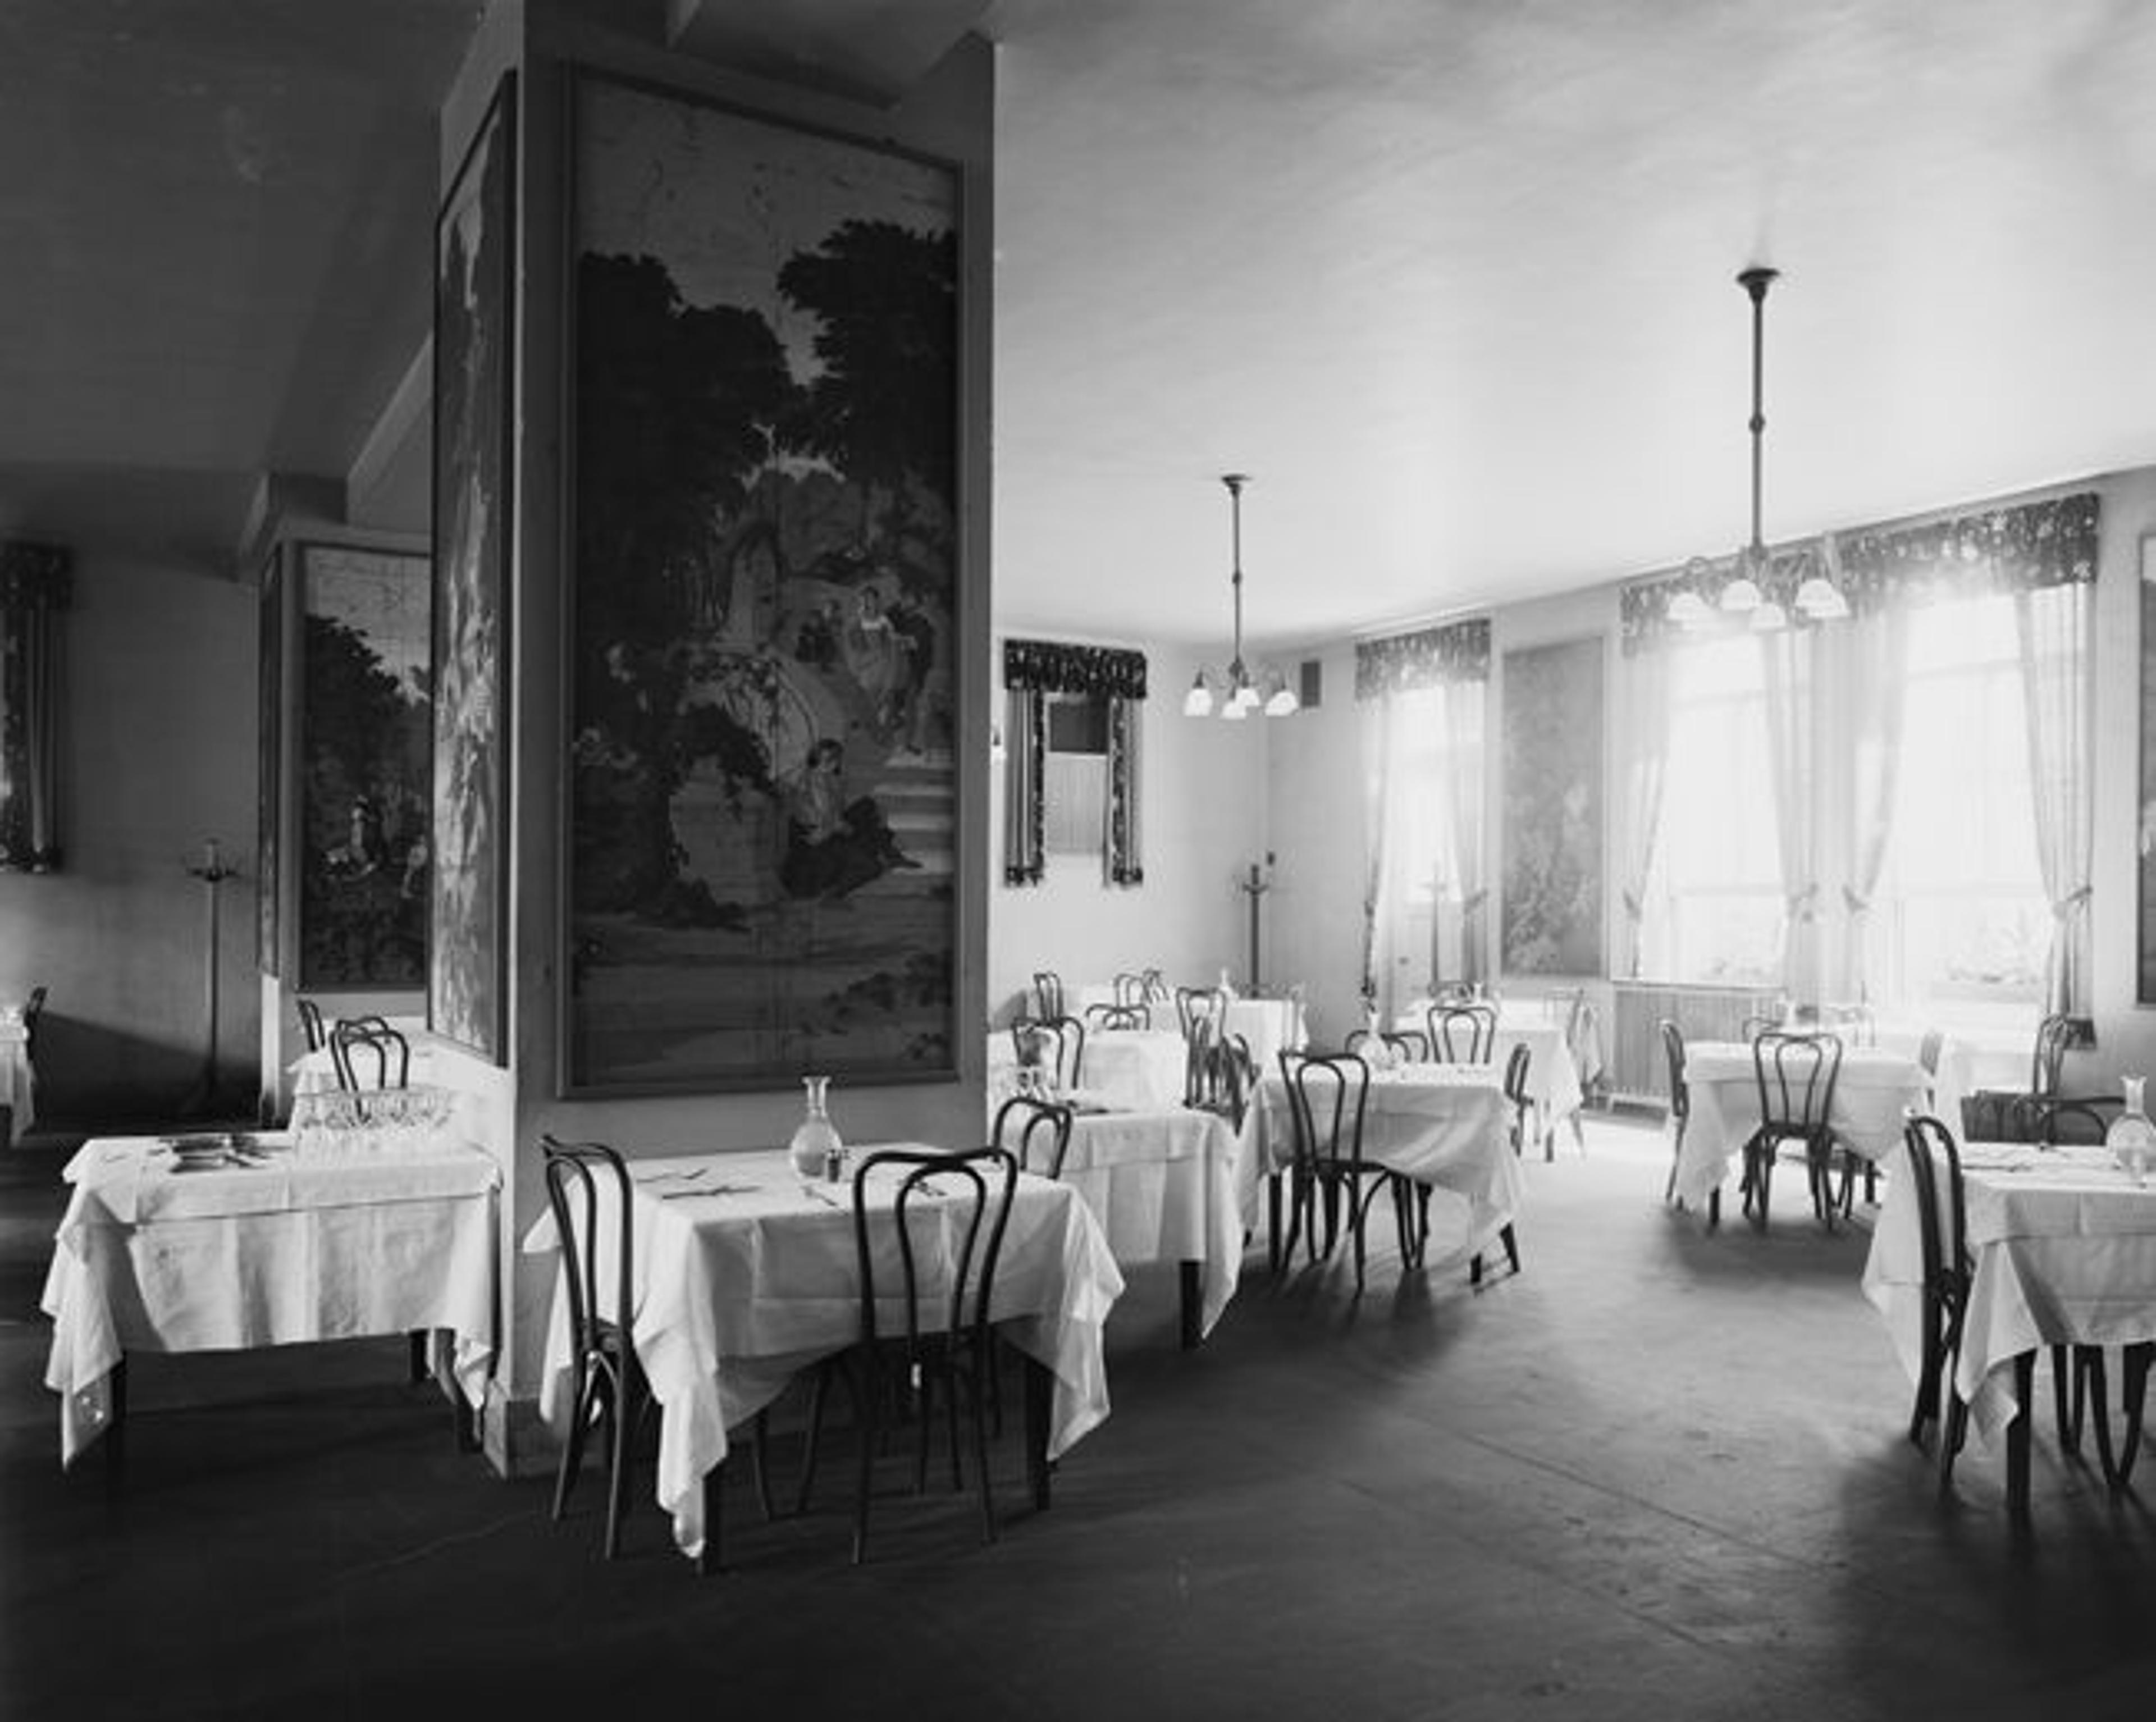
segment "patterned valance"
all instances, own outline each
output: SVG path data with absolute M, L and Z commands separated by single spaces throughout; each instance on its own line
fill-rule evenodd
M 1487 618 L 1479 618 L 1356 644 L 1356 699 L 1363 702 L 1384 694 L 1406 692 L 1450 683 L 1489 680 L 1491 625 Z
M 1763 596 L 1781 603 L 1796 627 L 1811 625 L 1794 609 L 1793 597 L 1802 581 L 1816 572 L 1835 582 L 1855 614 L 1864 615 L 1902 603 L 2093 581 L 2097 566 L 2101 498 L 2092 491 L 1897 527 L 1861 528 L 1774 549 L 1769 575 L 1760 582 Z M 1733 556 L 1716 563 L 1697 558 L 1678 573 L 1635 582 L 1620 590 L 1622 646 L 1627 655 L 1658 640 L 1686 631 L 1669 617 L 1671 603 L 1681 591 L 1691 590 L 1712 609 L 1735 569 Z
M 2089 582 L 2096 578 L 2101 498 L 2092 491 L 1897 529 L 1855 532 L 1840 536 L 1837 545 L 1849 600 L 1858 610 L 1917 596 L 1953 596 L 2030 589 Z
M 1008 640 L 1004 646 L 1004 681 L 1007 690 L 1142 700 L 1147 697 L 1147 658 L 1142 651 L 1024 640 Z
M 54 610 L 68 608 L 71 594 L 70 554 L 62 547 L 26 541 L 0 542 L 0 604 L 12 607 L 37 603 Z

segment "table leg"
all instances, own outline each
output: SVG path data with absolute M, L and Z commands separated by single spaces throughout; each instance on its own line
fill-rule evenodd
M 409 1355 L 409 1379 L 414 1384 L 425 1381 L 430 1375 L 430 1353 L 431 1331 L 427 1329 L 412 1329 L 408 1335 Z
M 1183 1349 L 1195 1349 L 1201 1344 L 1203 1306 L 1202 1263 L 1188 1259 L 1179 1262 L 1180 1341 Z
M 2006 1432 L 2007 1503 L 2010 1517 L 2017 1524 L 2025 1523 L 2029 1514 L 2031 1427 L 2035 1353 L 2025 1352 L 2017 1356 L 2014 1364 L 2017 1409 Z
M 1050 1464 L 1047 1452 L 1054 1382 L 1053 1372 L 1037 1359 L 1026 1354 L 1023 1369 L 1025 1453 L 1029 1488 L 1036 1509 L 1045 1510 L 1050 1504 Z
M 104 1437 L 105 1480 L 109 1495 L 118 1496 L 124 1481 L 126 1433 L 127 1363 L 123 1355 L 116 1364 L 107 1377 L 108 1425 Z
M 725 1462 L 721 1462 L 705 1473 L 699 1485 L 702 1497 L 704 1540 L 697 1560 L 698 1575 L 707 1577 L 721 1571 L 721 1531 L 722 1488 Z

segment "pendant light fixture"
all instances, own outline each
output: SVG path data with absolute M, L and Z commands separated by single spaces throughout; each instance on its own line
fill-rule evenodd
M 1772 632 L 1787 625 L 1791 619 L 1781 603 L 1771 594 L 1773 563 L 1762 532 L 1762 482 L 1763 450 L 1763 311 L 1767 293 L 1779 271 L 1763 265 L 1743 270 L 1736 278 L 1748 296 L 1753 313 L 1750 499 L 1750 538 L 1734 559 L 1730 577 L 1722 585 L 1715 608 L 1726 616 L 1744 619 L 1753 632 Z M 1810 551 L 1803 553 L 1805 572 L 1791 600 L 1799 614 L 1816 622 L 1848 615 L 1849 609 L 1842 593 Z M 1695 625 L 1712 619 L 1713 612 L 1698 594 L 1698 586 L 1713 573 L 1706 560 L 1696 558 L 1686 566 L 1683 585 L 1671 601 L 1669 615 L 1683 625 Z
M 1233 638 L 1231 657 L 1224 672 L 1200 668 L 1183 706 L 1185 717 L 1202 717 L 1218 713 L 1224 720 L 1241 721 L 1255 710 L 1270 717 L 1290 715 L 1298 709 L 1300 701 L 1283 679 L 1268 671 L 1261 684 L 1247 671 L 1242 651 L 1242 570 L 1240 555 L 1240 496 L 1249 475 L 1233 472 L 1221 476 L 1231 500 Z

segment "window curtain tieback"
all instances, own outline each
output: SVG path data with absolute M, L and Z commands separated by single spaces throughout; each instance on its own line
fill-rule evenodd
M 1794 922 L 1810 923 L 1816 918 L 1818 888 L 1816 885 L 1808 885 L 1786 895 L 1785 907 L 1789 918 Z

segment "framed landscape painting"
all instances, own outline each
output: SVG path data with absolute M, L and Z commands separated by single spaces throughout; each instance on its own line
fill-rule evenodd
M 260 972 L 275 976 L 281 972 L 280 902 L 280 818 L 282 814 L 283 660 L 284 654 L 283 599 L 285 587 L 282 558 L 274 552 L 264 564 L 259 601 L 258 714 L 258 846 L 257 867 L 258 962 Z
M 571 670 L 562 1080 L 567 1093 L 792 1087 L 805 1072 L 881 1082 L 955 1075 L 956 661 L 959 181 L 952 166 L 585 72 L 574 82 Z
M 428 899 L 430 715 L 429 558 L 421 555 L 312 542 L 298 547 L 301 584 L 300 818 L 298 830 L 299 984 L 304 990 L 418 989 L 424 982 Z
M 1600 636 L 1507 651 L 1502 660 L 1502 739 L 1503 771 L 1502 967 L 1506 974 L 1589 977 L 1604 972 L 1604 650 Z
M 434 301 L 434 545 L 432 776 L 434 851 L 430 866 L 428 1016 L 430 1031 L 497 1063 L 503 1061 L 507 990 L 509 757 L 502 725 L 510 708 L 507 651 L 511 548 L 516 85 L 506 74 L 456 175 L 437 223 Z

